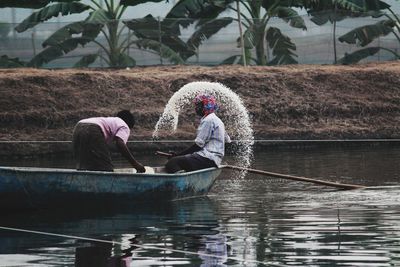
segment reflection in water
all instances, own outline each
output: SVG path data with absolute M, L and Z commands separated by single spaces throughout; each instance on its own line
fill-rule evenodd
M 202 267 L 221 266 L 227 266 L 223 263 L 228 259 L 228 252 L 227 239 L 225 235 L 219 234 L 214 235 L 207 235 L 202 238 L 202 242 L 205 246 L 199 251 L 200 257 L 203 261 L 201 265 Z M 214 255 L 220 257 L 213 257 Z
M 26 232 L 19 232 L 3 231 L 0 246 L 1 260 L 10 262 L 6 254 L 11 254 L 17 252 L 26 255 L 26 260 L 35 250 L 44 256 L 24 264 L 39 262 L 46 263 L 58 261 L 59 247 L 63 247 L 70 254 L 74 249 L 74 256 L 63 260 L 65 264 L 73 264 L 77 266 L 134 266 L 143 265 L 147 266 L 163 264 L 172 265 L 190 264 L 192 258 L 198 257 L 203 260 L 202 266 L 216 266 L 215 263 L 222 263 L 226 260 L 228 251 L 225 237 L 215 229 L 219 227 L 214 208 L 214 203 L 207 198 L 194 198 L 196 199 L 178 201 L 155 205 L 147 204 L 129 207 L 122 210 L 92 210 L 48 211 L 36 212 L 28 214 L 10 214 L 6 219 L 2 220 L 2 226 L 7 226 L 35 231 L 44 231 L 48 233 L 59 233 L 60 236 L 33 235 L 29 242 L 20 242 L 28 237 Z M 55 247 L 43 246 L 42 240 L 46 240 Z M 79 236 L 93 239 L 74 238 Z M 190 255 L 180 251 L 190 251 Z
M 75 267 L 97 266 L 102 267 L 102 266 L 107 267 L 105 266 L 114 267 L 125 267 L 130 266 L 131 259 L 131 255 L 112 256 L 112 248 L 113 250 L 112 244 L 107 244 L 102 243 L 94 245 L 85 245 L 77 247 L 75 253 Z
M 25 229 L 100 239 L 109 242 L 103 242 L 0 230 L 0 266 L 204 266 L 396 266 L 400 266 L 400 185 L 400 145 L 376 147 L 316 148 L 304 150 L 277 149 L 256 153 L 254 168 L 303 176 L 336 180 L 349 183 L 371 185 L 375 186 L 364 190 L 343 191 L 316 185 L 254 175 L 248 175 L 245 179 L 232 181 L 233 173 L 226 171 L 217 181 L 208 198 L 197 198 L 165 203 L 131 203 L 124 208 L 81 210 L 57 210 L 1 215 L 0 225 Z M 143 157 L 150 165 L 152 159 Z
M 291 183 L 290 187 L 295 191 L 288 191 L 289 185 L 281 185 L 280 191 L 271 183 L 265 183 L 262 178 L 244 181 L 239 192 L 232 193 L 225 191 L 226 196 L 231 196 L 228 203 L 222 200 L 226 198 L 215 194 L 212 198 L 220 204 L 218 212 L 225 235 L 236 237 L 231 247 L 239 251 L 247 251 L 247 258 L 266 259 L 286 265 L 297 266 L 395 266 L 400 265 L 400 252 L 398 248 L 400 237 L 400 211 L 399 207 L 400 199 L 400 187 L 347 191 L 340 191 L 321 188 L 317 190 L 308 190 L 305 186 Z M 263 194 L 253 188 L 264 187 Z
M 336 181 L 356 184 L 375 185 L 396 185 L 398 180 L 400 180 L 400 143 L 395 142 L 393 143 L 379 144 L 374 143 L 356 146 L 318 147 L 312 147 L 300 149 L 271 149 L 256 153 L 257 159 L 253 167 L 266 170 L 308 177 L 328 179 L 332 181 Z

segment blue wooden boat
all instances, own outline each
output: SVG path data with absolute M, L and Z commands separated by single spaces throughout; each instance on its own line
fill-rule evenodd
M 132 200 L 145 200 L 154 202 L 203 195 L 207 194 L 222 170 L 218 168 L 211 168 L 190 172 L 171 174 L 163 173 L 163 168 L 159 167 L 154 168 L 155 173 L 149 174 L 130 173 L 125 169 L 118 169 L 113 172 L 91 171 L 81 171 L 70 169 L 42 168 L 29 167 L 0 167 L 0 208 L 28 208 L 58 206 L 67 204 L 82 205 L 93 203 L 97 205 L 116 203 L 132 203 Z

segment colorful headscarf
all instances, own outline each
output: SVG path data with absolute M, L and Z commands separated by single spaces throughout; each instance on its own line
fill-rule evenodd
M 195 105 L 196 104 L 202 103 L 204 115 L 207 115 L 214 112 L 219 108 L 214 97 L 214 96 L 206 94 L 200 94 L 195 97 L 193 101 Z

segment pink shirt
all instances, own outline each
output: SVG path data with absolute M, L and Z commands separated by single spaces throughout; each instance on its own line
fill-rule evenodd
M 93 117 L 95 118 L 91 118 L 80 120 L 79 123 L 87 123 L 99 125 L 105 137 L 106 143 L 110 143 L 115 139 L 113 138 L 117 137 L 121 138 L 124 142 L 126 144 L 128 140 L 130 134 L 130 130 L 128 126 L 121 118 L 117 117 Z

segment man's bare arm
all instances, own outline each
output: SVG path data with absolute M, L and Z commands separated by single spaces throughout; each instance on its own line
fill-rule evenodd
M 145 171 L 145 170 L 144 166 L 137 161 L 136 160 L 131 153 L 129 149 L 122 139 L 118 137 L 115 138 L 116 145 L 121 154 L 129 161 L 132 166 L 136 169 L 138 173 L 144 173 Z

